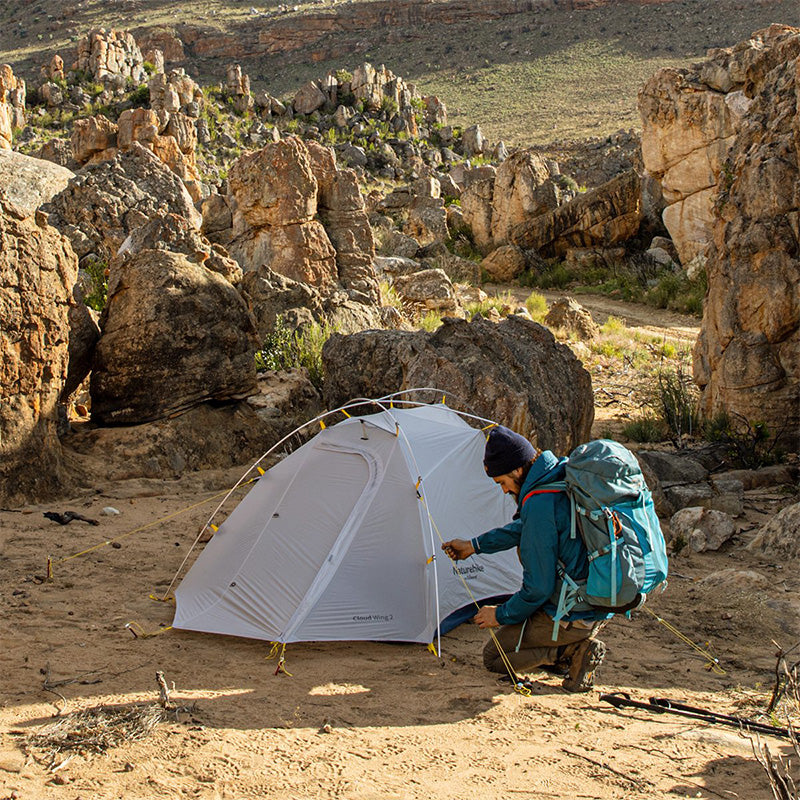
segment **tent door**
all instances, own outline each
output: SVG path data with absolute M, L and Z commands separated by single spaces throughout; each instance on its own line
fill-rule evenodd
M 367 463 L 368 477 L 361 493 L 352 508 L 317 575 L 286 625 L 278 641 L 289 642 L 294 632 L 313 608 L 334 576 L 382 481 L 384 472 L 383 464 L 377 459 L 375 453 L 352 445 L 343 446 L 330 443 L 318 443 L 317 449 L 359 456 Z

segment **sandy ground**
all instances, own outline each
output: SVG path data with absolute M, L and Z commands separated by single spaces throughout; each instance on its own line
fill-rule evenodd
M 287 648 L 287 674 L 276 675 L 268 643 L 170 630 L 160 635 L 134 638 L 127 622 L 153 633 L 171 622 L 173 606 L 149 598 L 162 595 L 222 491 L 233 484 L 241 471 L 196 473 L 175 483 L 143 480 L 97 484 L 94 490 L 58 503 L 0 512 L 0 698 L 0 798 L 346 798 L 356 800 L 433 797 L 484 800 L 523 798 L 733 798 L 767 800 L 773 795 L 748 741 L 735 730 L 639 711 L 617 711 L 599 699 L 600 692 L 625 691 L 642 700 L 655 695 L 749 717 L 762 715 L 772 686 L 776 640 L 786 648 L 798 639 L 796 571 L 757 559 L 743 549 L 760 524 L 797 496 L 795 486 L 748 493 L 737 536 L 721 553 L 677 556 L 669 588 L 649 606 L 717 655 L 726 673 L 707 671 L 704 661 L 645 612 L 614 621 L 603 635 L 610 652 L 598 678 L 598 691 L 585 695 L 565 695 L 557 678 L 537 673 L 532 697 L 517 695 L 482 668 L 481 650 L 485 634 L 467 623 L 445 637 L 440 659 L 419 645 L 364 643 L 295 644 Z M 139 741 L 128 741 L 101 754 L 51 753 L 29 746 L 28 738 L 64 715 L 101 705 L 114 708 L 157 700 L 156 670 L 163 670 L 180 710 Z M 712 592 L 697 581 L 706 574 L 727 567 L 756 570 L 771 581 L 767 593 Z M 65 527 L 42 517 L 43 511 L 69 509 L 101 521 L 97 527 L 77 520 Z M 48 554 L 53 560 L 53 582 L 45 581 Z M 119 516 L 103 516 L 106 505 L 122 511 Z M 787 750 L 774 738 L 772 750 Z

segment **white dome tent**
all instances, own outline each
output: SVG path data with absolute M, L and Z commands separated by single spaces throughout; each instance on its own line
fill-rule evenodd
M 489 422 L 457 412 L 442 403 L 427 405 L 393 395 L 379 400 L 358 400 L 312 421 L 321 424 L 319 433 L 267 471 L 214 534 L 177 589 L 174 628 L 248 637 L 276 642 L 351 640 L 430 642 L 439 635 L 441 622 L 454 611 L 479 600 L 516 591 L 522 577 L 515 551 L 489 556 L 476 555 L 465 565 L 454 564 L 441 552 L 441 539 L 472 537 L 511 520 L 515 506 L 485 474 L 482 463 L 485 433 L 467 424 L 463 417 Z M 372 403 L 380 412 L 352 418 L 346 411 Z M 338 412 L 347 418 L 327 428 L 322 419 Z

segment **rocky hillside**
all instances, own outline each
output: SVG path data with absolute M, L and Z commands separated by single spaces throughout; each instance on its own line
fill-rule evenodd
M 518 144 L 545 144 L 557 139 L 607 135 L 621 128 L 640 127 L 634 99 L 639 85 L 661 66 L 682 66 L 703 57 L 708 48 L 726 46 L 773 22 L 799 24 L 797 4 L 791 0 L 768 0 L 756 3 L 720 0 L 711 16 L 704 0 L 652 3 L 527 0 L 492 0 L 476 3 L 454 0 L 387 2 L 383 0 L 289 4 L 268 0 L 258 3 L 186 2 L 179 9 L 149 0 L 128 0 L 109 4 L 37 0 L 24 4 L 6 4 L 0 11 L 0 61 L 14 64 L 17 72 L 30 81 L 56 51 L 70 66 L 78 40 L 94 26 L 132 30 L 145 47 L 161 47 L 169 67 L 182 66 L 198 83 L 219 83 L 229 60 L 239 61 L 252 80 L 254 89 L 265 89 L 282 98 L 302 83 L 334 68 L 354 68 L 361 60 L 386 66 L 418 85 L 423 93 L 439 95 L 451 110 L 451 121 L 459 125 L 479 123 L 491 138 Z

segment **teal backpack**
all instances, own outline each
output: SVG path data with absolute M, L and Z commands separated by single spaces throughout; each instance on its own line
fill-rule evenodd
M 571 503 L 571 538 L 580 535 L 588 551 L 589 571 L 586 581 L 575 582 L 559 562 L 558 572 L 561 585 L 552 599 L 557 606 L 553 640 L 557 638 L 559 621 L 572 611 L 590 608 L 611 613 L 624 613 L 640 606 L 648 593 L 666 581 L 668 569 L 666 546 L 650 492 L 634 455 L 622 445 L 610 440 L 595 440 L 579 446 L 568 457 L 565 480 L 539 486 L 523 498 L 523 504 L 533 494 L 566 491 Z

